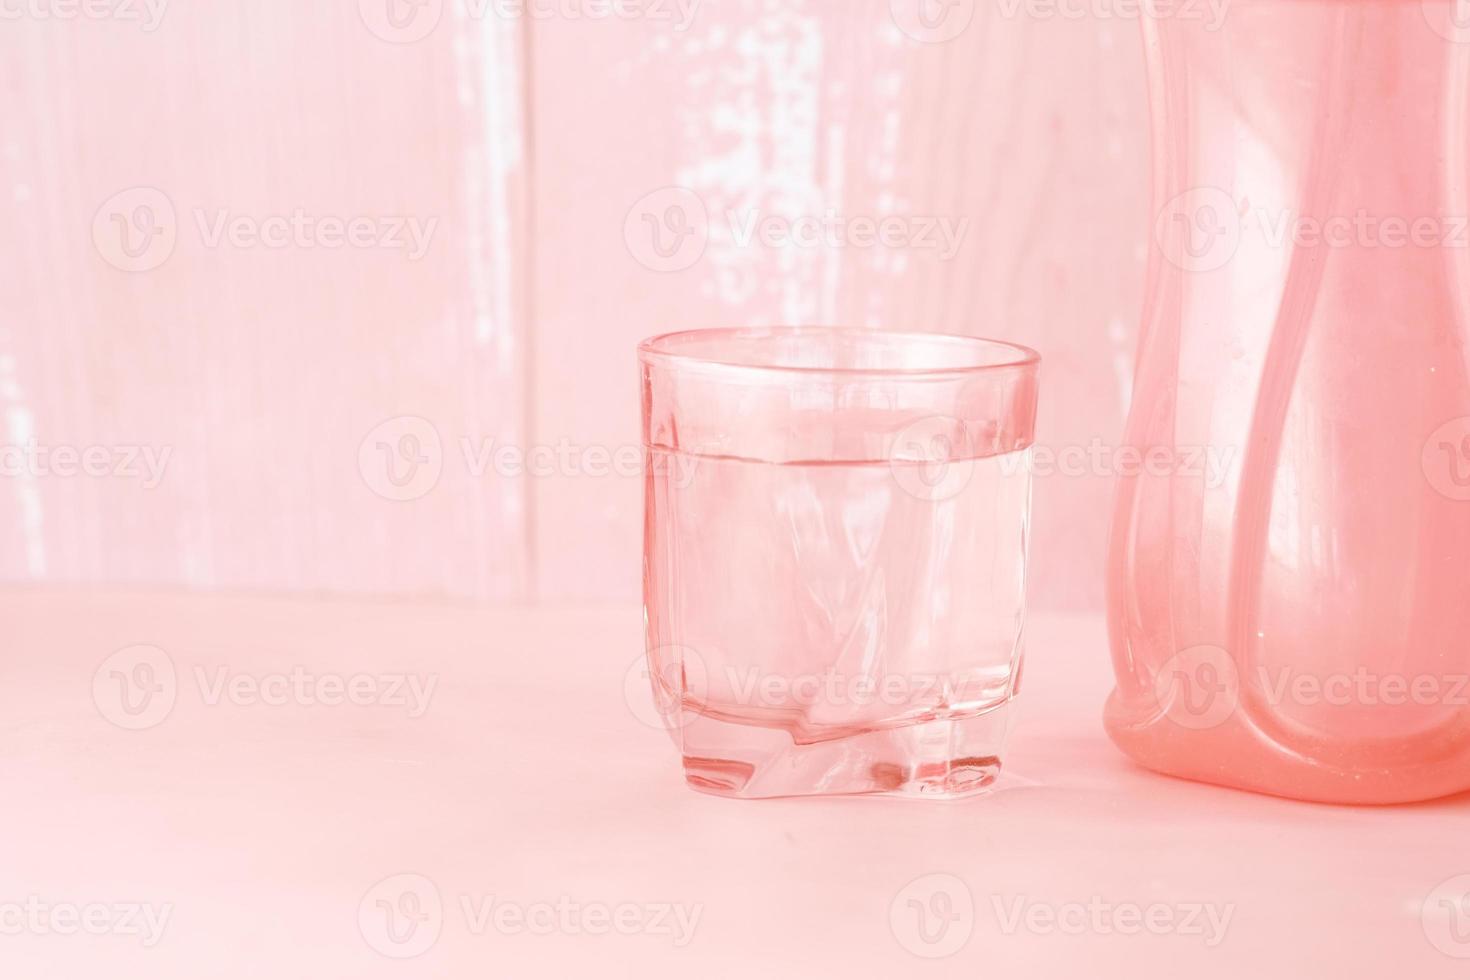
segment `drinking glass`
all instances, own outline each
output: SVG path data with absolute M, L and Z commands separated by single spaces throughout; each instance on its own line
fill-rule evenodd
M 688 784 L 714 794 L 744 798 L 844 794 L 956 797 L 982 791 L 998 776 L 1021 673 L 1025 576 L 1039 356 L 1025 347 L 971 337 L 819 327 L 690 331 L 656 337 L 640 345 L 644 445 L 646 453 L 644 583 L 648 668 L 661 718 L 681 754 Z

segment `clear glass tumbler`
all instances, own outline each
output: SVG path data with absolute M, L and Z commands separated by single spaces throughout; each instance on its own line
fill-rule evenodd
M 952 797 L 981 791 L 997 777 L 1021 671 L 1025 573 L 1039 356 L 1024 347 L 969 337 L 835 328 L 693 331 L 656 337 L 640 345 L 646 477 L 644 587 L 649 673 L 663 720 L 681 753 L 688 783 L 709 793 L 746 798 L 864 793 Z

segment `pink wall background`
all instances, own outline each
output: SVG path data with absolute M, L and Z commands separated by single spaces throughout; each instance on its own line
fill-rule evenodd
M 163 584 L 202 588 L 450 597 L 482 601 L 632 600 L 638 595 L 641 481 L 615 464 L 638 445 L 635 341 L 657 331 L 701 325 L 838 322 L 992 335 L 1035 345 L 1045 356 L 1041 442 L 1055 452 L 1116 441 L 1126 409 L 1148 230 L 1146 109 L 1137 22 L 1124 18 L 1064 17 L 1047 5 L 924 1 L 936 30 L 921 30 L 920 0 L 667 0 L 640 18 L 588 16 L 598 5 L 544 0 L 533 17 L 493 0 L 359 0 L 119 4 L 70 20 L 18 6 L 0 36 L 0 419 L 0 577 L 13 582 Z M 1036 494 L 1033 601 L 1039 606 L 1096 607 L 1111 483 L 1105 470 L 1042 476 Z M 745 222 L 831 213 L 850 218 L 895 218 L 917 235 L 929 219 L 968 223 L 955 248 L 746 243 Z M 671 205 L 692 224 L 683 250 L 660 258 L 644 221 L 669 219 Z M 540 447 L 563 458 L 549 473 L 515 474 L 513 453 Z

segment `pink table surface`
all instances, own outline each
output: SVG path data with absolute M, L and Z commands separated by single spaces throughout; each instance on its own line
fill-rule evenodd
M 1439 884 L 1470 871 L 1470 798 L 1378 811 L 1300 804 L 1160 778 L 1132 766 L 1105 741 L 1098 716 L 1110 681 L 1103 623 L 1091 617 L 1033 616 L 1023 714 L 1003 782 L 990 796 L 953 804 L 864 799 L 739 802 L 702 796 L 684 787 L 670 743 L 624 697 L 626 677 L 641 648 L 641 615 L 634 606 L 487 610 L 447 606 L 140 593 L 15 590 L 0 597 L 6 642 L 0 701 L 0 768 L 8 792 L 0 819 L 0 977 L 15 978 L 762 976 L 1470 977 L 1453 921 L 1423 912 Z M 379 680 L 383 704 L 261 703 L 248 686 L 215 698 L 221 675 L 258 679 L 294 671 L 309 679 L 416 675 L 437 685 L 419 718 Z M 177 682 L 172 711 L 139 731 L 119 727 L 110 656 L 137 643 L 166 651 Z M 419 900 L 418 931 L 387 934 L 383 901 L 404 914 Z M 67 921 L 68 911 L 92 918 L 95 936 Z M 1156 929 L 1140 928 L 1130 911 L 1155 917 Z M 1229 920 L 1213 932 L 1205 909 Z

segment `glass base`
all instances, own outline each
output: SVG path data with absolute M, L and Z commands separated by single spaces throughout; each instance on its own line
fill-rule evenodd
M 1014 705 L 1009 701 L 981 714 L 933 719 L 906 725 L 854 731 L 817 741 L 799 742 L 785 729 L 763 727 L 699 716 L 681 732 L 686 780 L 693 789 L 714 795 L 746 799 L 840 795 L 877 795 L 929 799 L 958 799 L 981 794 L 994 784 L 1001 770 L 1001 759 Z

